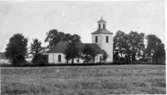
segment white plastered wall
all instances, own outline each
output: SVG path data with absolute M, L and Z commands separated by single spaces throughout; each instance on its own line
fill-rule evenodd
M 106 62 L 113 62 L 113 35 L 111 34 L 93 34 L 92 37 L 92 43 L 95 43 L 102 49 L 105 50 L 108 56 L 106 60 Z M 106 36 L 110 37 L 109 38 L 109 42 L 107 44 L 106 41 Z M 98 41 L 97 44 L 95 41 L 95 37 L 98 36 Z
M 49 53 L 48 56 L 48 62 L 52 64 L 65 63 L 66 63 L 65 55 L 62 53 Z M 61 62 L 58 61 L 58 55 L 61 55 Z

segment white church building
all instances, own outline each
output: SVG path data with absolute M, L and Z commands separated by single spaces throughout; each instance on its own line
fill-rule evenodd
M 97 30 L 92 33 L 92 43 L 84 43 L 84 45 L 86 45 L 97 51 L 97 55 L 95 56 L 94 63 L 102 62 L 101 61 L 102 56 L 103 58 L 103 52 L 104 50 L 107 54 L 107 59 L 104 61 L 108 63 L 111 62 L 113 62 L 113 33 L 107 30 L 106 26 L 106 22 L 101 16 L 101 19 L 97 22 L 98 26 Z M 67 62 L 65 57 L 66 55 L 65 56 L 65 51 L 67 48 L 67 43 L 63 42 L 59 42 L 53 50 L 49 50 L 48 53 L 48 63 L 55 64 L 59 64 L 63 63 L 62 64 Z M 75 58 L 74 61 L 74 63 L 82 63 L 85 61 L 81 58 Z

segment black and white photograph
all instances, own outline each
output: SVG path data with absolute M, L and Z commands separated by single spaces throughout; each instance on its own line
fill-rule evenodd
M 165 0 L 104 0 L 106 1 L 98 0 L 85 0 L 87 1 L 79 0 L 72 1 L 38 0 L 0 0 L 0 82 L 0 91 L 1 95 L 115 95 L 119 94 L 124 95 L 162 94 L 166 95 L 166 47 L 165 40 L 166 42 L 165 19 Z

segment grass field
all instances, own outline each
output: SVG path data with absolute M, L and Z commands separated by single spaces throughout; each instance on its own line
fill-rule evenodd
M 109 66 L 111 65 L 108 65 L 104 66 L 73 66 L 75 67 L 68 66 L 62 67 L 64 66 L 52 67 L 1 67 L 1 95 L 99 95 L 122 94 L 164 94 L 166 93 L 165 74 L 165 65 L 115 65 Z

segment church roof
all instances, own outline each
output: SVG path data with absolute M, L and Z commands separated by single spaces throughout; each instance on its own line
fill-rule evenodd
M 91 34 L 114 34 L 106 29 L 98 29 Z
M 104 52 L 105 51 L 101 49 L 97 44 L 89 43 L 84 43 L 84 46 L 86 46 L 93 49 L 93 51 L 94 49 L 96 53 L 99 54 L 103 54 Z
M 61 41 L 58 43 L 57 44 L 55 48 L 48 51 L 48 53 L 65 53 L 66 50 L 68 46 L 68 43 Z M 93 49 L 93 51 L 94 49 L 96 53 L 99 54 L 103 54 L 104 52 L 97 44 L 87 43 L 83 43 L 84 48 L 86 46 L 87 46 Z
M 64 42 L 65 41 L 61 41 L 59 42 L 58 42 L 54 49 L 49 50 L 48 53 L 65 53 L 66 49 L 67 49 L 68 43 Z

